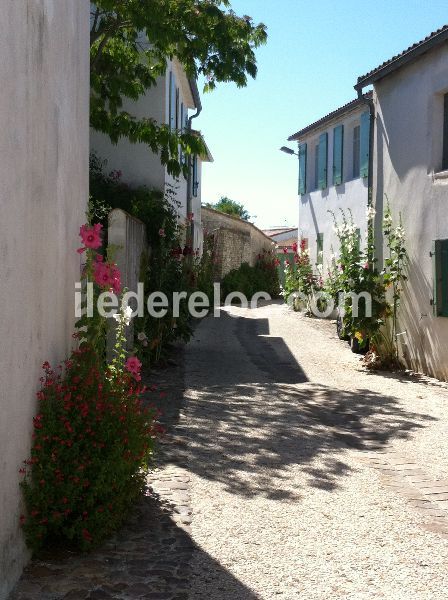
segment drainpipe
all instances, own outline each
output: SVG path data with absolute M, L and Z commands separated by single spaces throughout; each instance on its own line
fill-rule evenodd
M 196 113 L 189 117 L 187 128 L 190 134 L 192 130 L 192 120 L 198 117 L 202 111 L 202 106 L 196 80 L 190 79 L 190 86 L 196 107 Z M 192 158 L 189 154 L 188 161 L 187 188 L 187 217 L 192 211 L 192 192 L 193 194 L 192 185 Z M 187 228 L 187 235 L 186 244 L 192 248 L 194 237 L 194 223 L 189 221 Z
M 375 113 L 375 109 L 374 105 L 373 98 L 364 98 L 363 94 L 361 89 L 358 89 L 358 98 L 363 100 L 365 104 L 367 104 L 369 108 L 370 123 L 369 142 L 369 157 L 368 180 L 368 204 L 370 207 L 373 203 L 373 155 L 374 143 Z
M 363 100 L 365 104 L 369 107 L 369 153 L 368 178 L 368 207 L 374 206 L 373 191 L 373 176 L 374 154 L 374 144 L 375 122 L 375 108 L 373 98 L 363 98 L 362 89 L 358 89 L 358 98 Z M 380 249 L 376 241 L 382 241 L 377 236 L 377 232 L 381 230 L 381 223 L 378 229 L 377 219 L 374 217 L 374 226 L 373 237 L 375 244 L 376 251 L 380 253 L 381 263 L 382 261 L 382 248 Z

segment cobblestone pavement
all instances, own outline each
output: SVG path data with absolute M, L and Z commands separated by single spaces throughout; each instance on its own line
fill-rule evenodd
M 163 411 L 161 421 L 168 428 L 158 453 L 158 465 L 149 478 L 147 495 L 123 528 L 115 537 L 91 554 L 83 555 L 66 552 L 59 556 L 49 555 L 33 560 L 25 571 L 21 580 L 9 600 L 77 600 L 126 599 L 145 598 L 156 600 L 185 600 L 188 596 L 191 557 L 194 546 L 190 537 L 191 511 L 189 490 L 189 476 L 177 455 L 177 448 L 181 448 L 183 443 L 180 431 L 179 416 L 183 401 L 183 384 L 184 366 L 183 349 L 179 347 L 170 366 L 151 373 L 147 383 L 158 385 L 158 391 L 151 393 L 148 398 Z

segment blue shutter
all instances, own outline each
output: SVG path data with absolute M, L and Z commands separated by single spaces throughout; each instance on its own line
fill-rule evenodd
M 370 116 L 369 112 L 366 112 L 361 115 L 360 143 L 360 177 L 367 177 L 369 170 L 369 163 L 370 141 Z
M 299 145 L 299 152 L 298 150 L 299 158 L 299 173 L 298 192 L 300 195 L 306 193 L 306 182 L 307 160 L 307 145 L 308 144 L 304 143 Z
M 176 128 L 176 84 L 174 72 L 170 71 L 169 84 L 169 126 L 172 131 Z
M 328 148 L 328 133 L 322 133 L 319 138 L 318 163 L 318 188 L 322 190 L 327 187 L 327 170 L 328 156 L 327 152 Z
M 343 178 L 343 149 L 344 129 L 343 125 L 339 125 L 333 129 L 333 185 L 341 185 Z

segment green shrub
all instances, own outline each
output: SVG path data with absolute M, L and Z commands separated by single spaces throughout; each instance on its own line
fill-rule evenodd
M 278 275 L 274 259 L 270 253 L 266 252 L 258 256 L 257 264 L 253 267 L 246 263 L 241 264 L 239 268 L 231 271 L 223 278 L 222 285 L 223 300 L 229 294 L 233 292 L 239 292 L 245 295 L 249 302 L 255 293 L 263 291 L 268 293 L 272 297 L 277 297 L 279 294 L 279 286 Z
M 52 370 L 48 362 L 43 365 L 45 372 L 42 382 L 42 388 L 38 393 L 39 411 L 34 420 L 34 440 L 30 459 L 26 461 L 25 477 L 21 484 L 27 509 L 27 516 L 21 518 L 27 542 L 31 549 L 36 550 L 48 541 L 66 540 L 74 547 L 86 550 L 97 544 L 118 527 L 134 500 L 141 494 L 145 481 L 145 467 L 151 454 L 154 429 L 154 413 L 142 408 L 140 397 L 142 387 L 133 381 L 129 372 L 116 377 L 105 370 L 96 353 L 85 347 L 74 352 L 61 369 Z
M 134 325 L 136 351 L 141 360 L 147 365 L 159 361 L 165 357 L 172 342 L 179 339 L 188 341 L 192 334 L 191 320 L 188 310 L 187 301 L 181 301 L 179 318 L 174 319 L 171 301 L 175 292 L 187 291 L 188 294 L 198 289 L 209 295 L 213 289 L 213 273 L 209 266 L 210 261 L 208 252 L 202 259 L 195 257 L 194 249 L 185 244 L 186 223 L 179 224 L 177 213 L 169 190 L 165 197 L 160 191 L 141 186 L 132 187 L 122 182 L 120 171 L 105 172 L 106 163 L 93 154 L 90 158 L 90 189 L 91 199 L 90 214 L 105 225 L 108 212 L 115 208 L 121 209 L 141 220 L 146 226 L 147 239 L 152 252 L 142 263 L 140 279 L 144 284 L 145 292 L 145 303 L 151 293 L 159 291 L 165 294 L 170 302 L 166 316 L 162 318 L 151 317 L 146 311 L 144 317 L 135 318 Z

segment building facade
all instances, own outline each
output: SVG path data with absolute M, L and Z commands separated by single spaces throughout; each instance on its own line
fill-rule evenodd
M 379 264 L 387 253 L 381 236 L 381 226 L 385 204 L 389 202 L 396 225 L 401 217 L 406 236 L 406 246 L 409 256 L 408 276 L 399 313 L 400 343 L 402 355 L 410 368 L 448 381 L 448 122 L 448 28 L 447 25 L 359 79 L 356 88 L 360 92 L 367 86 L 373 85 L 373 99 L 375 115 L 375 127 L 373 161 L 373 201 L 376 211 L 375 226 Z
M 366 215 L 368 199 L 369 145 L 370 121 L 367 95 L 352 101 L 289 137 L 289 141 L 298 142 L 299 166 L 299 179 L 298 183 L 299 201 L 299 239 L 303 239 L 309 250 L 312 263 L 325 269 L 330 262 L 332 255 L 338 252 L 339 243 L 334 229 L 333 214 L 340 222 L 342 209 L 349 219 L 351 213 L 353 220 L 358 225 L 361 243 L 365 243 L 367 220 Z
M 182 174 L 177 178 L 170 175 L 157 154 L 153 153 L 149 147 L 142 143 L 132 143 L 127 139 L 120 139 L 117 144 L 113 144 L 107 135 L 91 130 L 90 140 L 91 148 L 101 159 L 107 159 L 107 170 L 121 170 L 123 181 L 133 186 L 145 186 L 165 192 L 176 210 L 180 223 L 188 223 L 191 230 L 191 242 L 196 248 L 201 246 L 202 240 L 200 217 L 202 163 L 212 160 L 210 152 L 201 157 L 192 157 L 191 162 L 191 174 L 188 178 Z M 165 74 L 157 79 L 156 85 L 148 89 L 144 95 L 136 101 L 125 99 L 123 103 L 124 109 L 137 118 L 152 118 L 159 124 L 168 124 L 172 130 L 186 131 L 190 126 L 191 120 L 201 112 L 202 106 L 196 82 L 188 78 L 178 59 L 168 60 Z

